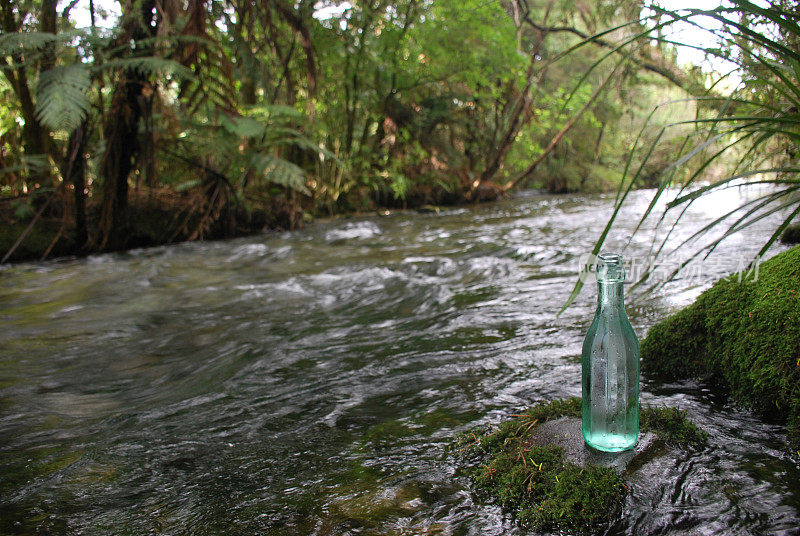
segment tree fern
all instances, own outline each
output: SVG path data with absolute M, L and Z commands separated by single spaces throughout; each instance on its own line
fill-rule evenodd
M 24 176 L 41 175 L 55 172 L 54 164 L 46 154 L 25 154 L 21 156 L 18 164 L 7 166 L 0 168 L 0 180 L 4 179 L 5 176 L 11 174 L 17 175 L 21 174 Z
M 83 65 L 71 65 L 51 69 L 42 73 L 36 90 L 36 111 L 37 117 L 42 124 L 52 130 L 62 130 L 71 131 L 75 129 L 85 117 L 90 106 L 88 94 L 91 87 L 91 80 L 89 69 Z
M 4 35 L 0 35 L 0 56 L 12 56 L 25 52 L 38 50 L 55 41 L 62 40 L 57 34 L 42 32 L 27 32 L 23 33 L 8 33 Z
M 305 136 L 296 132 L 292 135 L 289 135 L 274 142 L 275 145 L 291 145 L 296 147 L 305 151 L 311 152 L 325 159 L 336 161 L 337 163 L 341 163 L 338 157 L 328 149 Z
M 301 112 L 291 106 L 276 104 L 270 104 L 266 105 L 260 105 L 250 106 L 247 111 L 247 115 L 263 120 L 289 119 L 302 120 L 304 116 Z

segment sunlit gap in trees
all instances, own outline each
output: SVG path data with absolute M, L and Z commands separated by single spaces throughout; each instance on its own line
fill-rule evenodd
M 341 16 L 344 12 L 353 7 L 353 5 L 349 2 L 332 2 L 320 1 L 315 4 L 314 18 L 321 20 L 326 20 L 335 17 Z
M 717 74 L 724 77 L 716 86 L 725 91 L 732 91 L 742 83 L 738 65 L 716 54 L 709 54 L 708 49 L 722 49 L 729 45 L 730 33 L 724 33 L 721 22 L 711 17 L 693 17 L 692 22 L 680 21 L 665 26 L 660 32 L 653 35 L 654 43 L 658 37 L 676 45 L 677 64 L 684 66 L 694 65 L 701 68 L 703 72 L 712 75 Z M 648 28 L 653 28 L 656 24 L 666 22 L 666 17 L 655 18 L 656 12 L 653 7 L 673 11 L 680 15 L 687 15 L 689 10 L 712 10 L 721 6 L 733 8 L 733 3 L 716 0 L 658 0 L 645 3 L 641 16 Z M 754 4 L 767 8 L 770 3 L 764 0 L 753 0 Z M 772 33 L 772 29 L 762 25 L 761 30 L 765 33 Z
M 96 28 L 109 29 L 114 28 L 118 19 L 121 15 L 121 10 L 120 3 L 115 0 L 78 0 L 77 4 L 70 10 L 70 18 L 75 24 L 76 28 L 88 28 L 92 26 L 90 6 L 93 2 L 94 9 L 95 23 Z M 62 11 L 65 7 L 71 3 L 71 0 L 60 0 L 58 4 L 58 12 Z
M 115 0 L 94 0 L 95 24 L 97 28 L 109 29 L 114 27 L 117 19 L 122 15 L 119 2 Z M 315 4 L 314 18 L 321 21 L 340 16 L 347 10 L 354 6 L 349 2 L 332 2 L 320 1 Z M 87 28 L 92 26 L 90 7 L 90 0 L 78 0 L 77 4 L 70 10 L 70 18 L 77 28 Z M 57 9 L 61 11 L 74 0 L 60 0 Z

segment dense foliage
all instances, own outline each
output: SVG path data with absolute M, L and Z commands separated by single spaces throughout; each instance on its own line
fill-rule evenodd
M 641 126 L 649 125 L 641 139 L 650 140 L 677 113 L 673 110 L 647 116 L 658 102 L 704 88 L 701 75 L 690 76 L 675 67 L 673 47 L 644 37 L 640 2 L 551 2 L 527 0 L 433 2 L 421 0 L 340 2 L 336 1 L 125 0 L 88 2 L 90 24 L 77 26 L 77 14 L 88 3 L 22 0 L 0 2 L 0 169 L 0 216 L 5 221 L 0 252 L 29 255 L 123 248 L 150 243 L 229 235 L 266 226 L 292 228 L 313 214 L 489 199 L 522 184 L 561 192 L 605 189 L 619 185 L 626 157 Z M 675 128 L 642 167 L 642 183 L 658 178 L 686 133 Z M 569 51 L 597 31 L 619 27 L 576 51 Z M 109 24 L 98 23 L 108 7 L 122 13 Z M 694 107 L 681 106 L 679 116 L 694 117 Z M 628 43 L 620 49 L 611 39 Z

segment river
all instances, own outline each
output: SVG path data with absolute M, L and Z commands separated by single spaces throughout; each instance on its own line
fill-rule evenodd
M 0 277 L 0 534 L 388 535 L 525 535 L 498 507 L 478 503 L 445 449 L 455 435 L 473 426 L 495 423 L 539 401 L 580 394 L 580 348 L 594 311 L 596 287 L 591 281 L 564 315 L 555 316 L 574 285 L 579 255 L 590 250 L 612 208 L 614 195 L 553 196 L 529 193 L 497 203 L 444 209 L 438 214 L 398 213 L 314 222 L 304 230 L 216 242 L 194 243 L 2 268 Z M 650 464 L 633 479 L 624 512 L 609 534 L 796 534 L 800 525 L 800 468 L 787 449 L 785 431 L 690 381 L 665 385 L 643 378 L 643 402 L 680 406 L 711 436 L 708 448 Z M 697 270 L 648 295 L 632 293 L 628 312 L 640 339 L 652 324 L 696 296 L 713 281 L 751 259 L 777 222 L 769 218 L 727 241 Z M 689 235 L 753 192 L 733 189 L 690 210 L 675 231 L 676 240 Z M 611 234 L 610 249 L 626 244 L 653 191 L 637 191 Z M 646 259 L 650 241 L 638 233 L 625 249 L 629 258 Z

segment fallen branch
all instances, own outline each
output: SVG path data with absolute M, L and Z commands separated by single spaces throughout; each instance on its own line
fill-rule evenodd
M 36 214 L 27 227 L 0 261 L 0 264 L 5 263 L 21 244 L 30 233 L 36 223 L 40 218 L 50 203 L 54 196 L 54 193 L 52 193 Z

